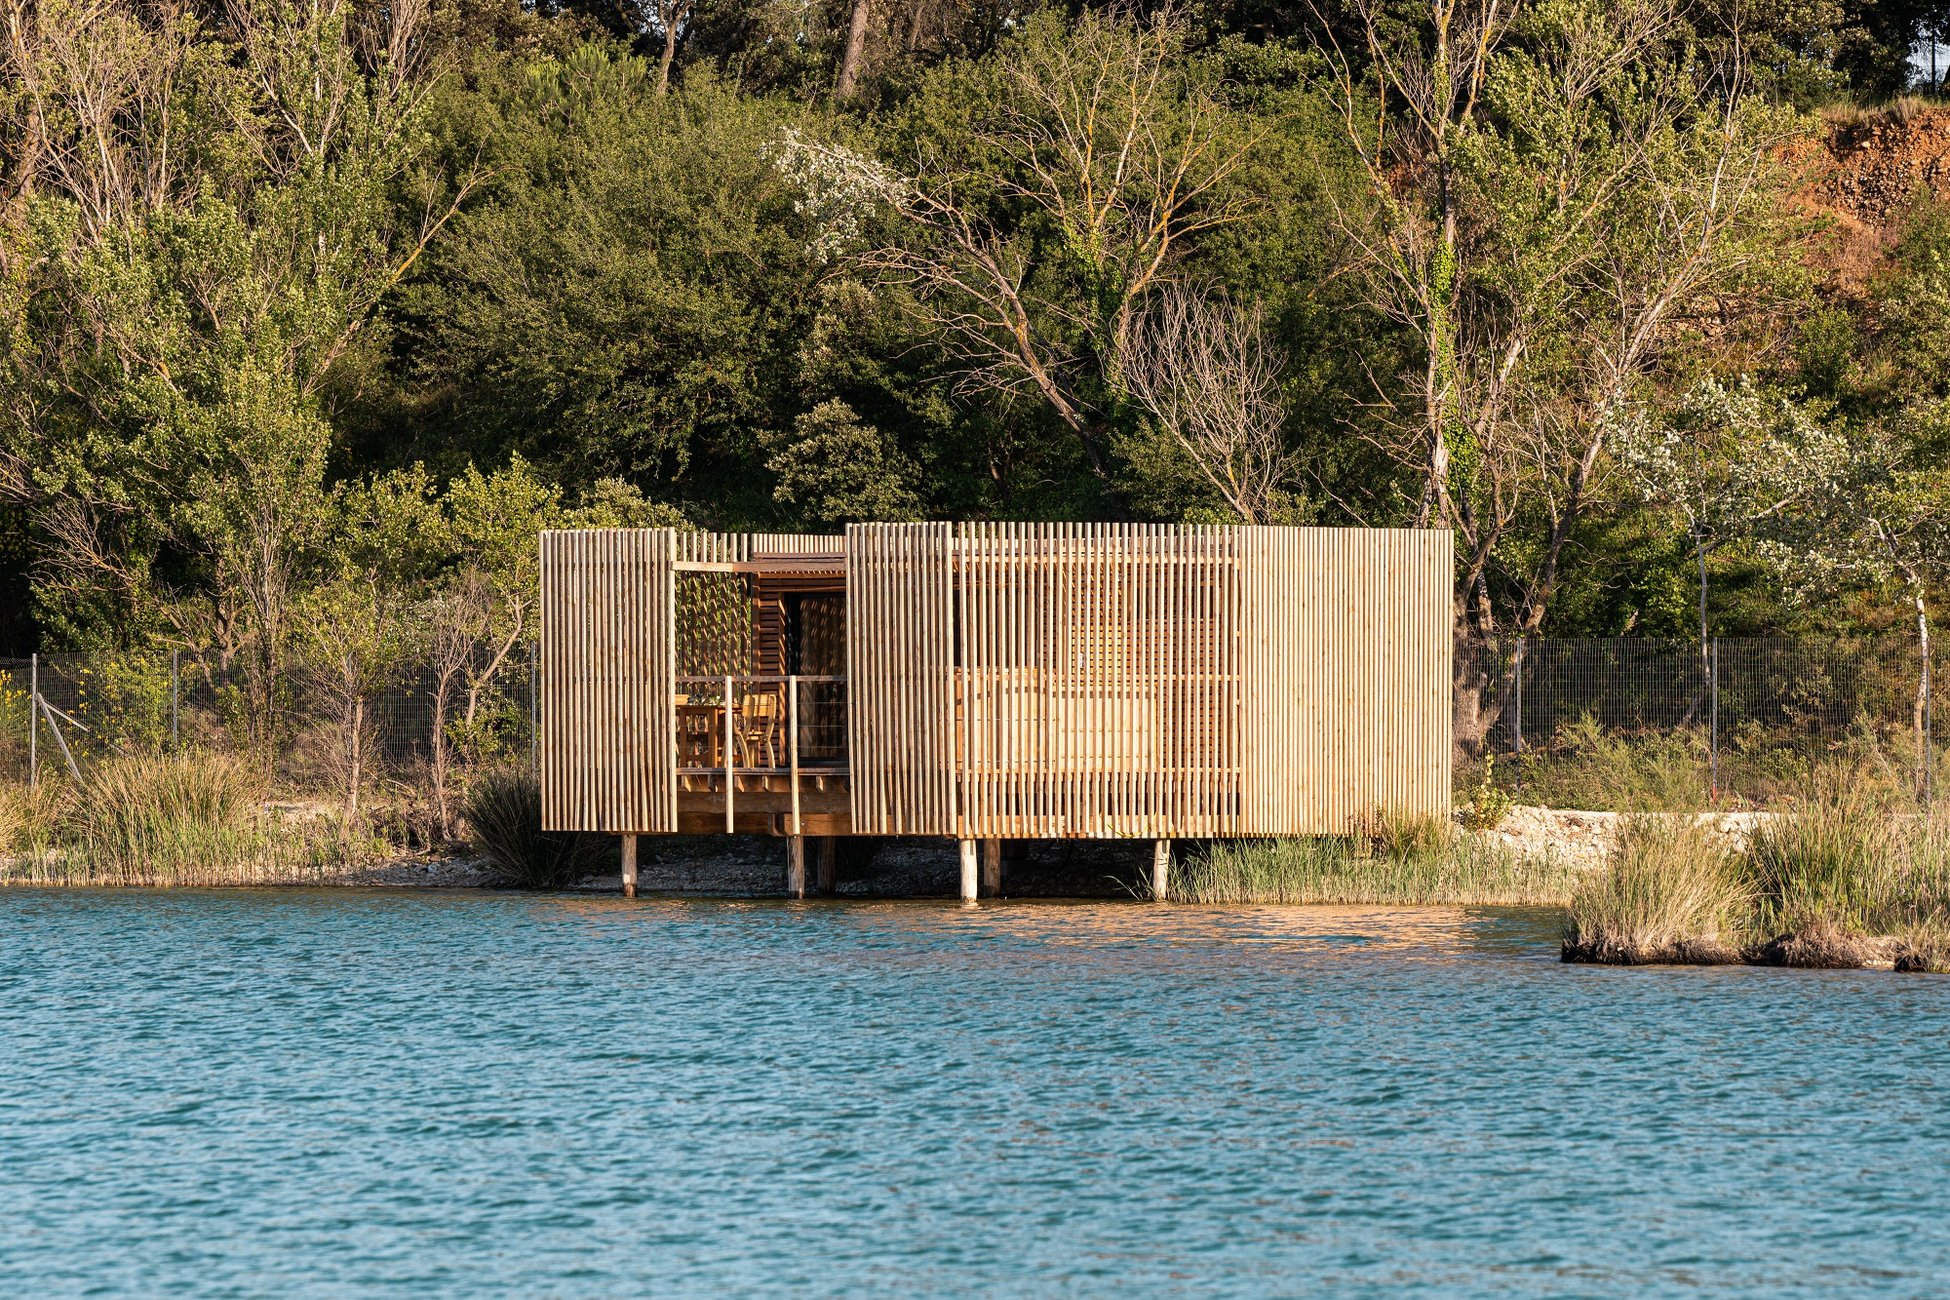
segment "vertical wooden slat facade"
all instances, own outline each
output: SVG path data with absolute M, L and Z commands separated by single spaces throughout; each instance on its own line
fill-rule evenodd
M 1450 534 L 1430 531 L 1050 524 L 853 525 L 844 537 L 599 532 L 544 535 L 544 808 L 550 827 L 646 831 L 674 827 L 672 565 L 733 565 L 792 555 L 844 556 L 847 765 L 852 832 L 980 838 L 1239 836 L 1344 832 L 1381 808 L 1446 815 L 1450 796 Z
M 544 829 L 652 833 L 676 830 L 676 760 L 672 682 L 674 676 L 672 532 L 660 530 L 580 530 L 543 533 L 540 543 L 542 644 L 541 773 Z
M 948 835 L 955 834 L 952 676 L 955 645 L 951 527 L 946 524 L 880 525 L 851 525 L 846 536 L 848 692 L 848 739 L 852 824 L 855 834 Z

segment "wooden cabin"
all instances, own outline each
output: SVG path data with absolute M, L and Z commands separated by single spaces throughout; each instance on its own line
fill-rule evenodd
M 541 774 L 545 828 L 624 835 L 625 887 L 632 892 L 635 835 L 755 831 L 789 838 L 788 887 L 802 894 L 806 836 L 949 836 L 963 843 L 964 895 L 974 896 L 978 845 L 994 887 L 1001 840 L 1137 836 L 1158 842 L 1159 888 L 1170 839 L 1345 833 L 1381 809 L 1449 815 L 1452 545 L 1448 531 L 1133 525 L 920 523 L 851 525 L 842 536 L 691 534 L 668 529 L 559 531 L 542 534 Z

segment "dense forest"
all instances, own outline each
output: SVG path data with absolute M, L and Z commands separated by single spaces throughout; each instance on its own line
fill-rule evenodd
M 979 0 L 392 0 L 0 0 L 0 650 L 212 646 L 276 673 L 310 649 L 345 668 L 531 633 L 534 530 L 569 521 L 786 529 L 925 517 L 1434 525 L 1457 530 L 1458 627 L 1473 633 L 1660 634 L 1923 626 L 1950 570 L 1950 214 L 1920 187 L 1861 248 L 1808 193 L 1837 142 L 1930 118 L 1942 77 L 1934 35 L 1950 7 L 1851 0 L 1213 0 L 1175 5 Z

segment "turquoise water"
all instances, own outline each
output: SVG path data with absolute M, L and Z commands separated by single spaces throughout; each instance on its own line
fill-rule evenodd
M 1870 973 L 1562 968 L 1554 959 L 1555 918 L 1537 912 L 1154 908 L 1138 905 L 751 903 L 340 891 L 0 894 L 0 1295 L 593 1295 L 750 1293 L 1349 1294 L 1929 1293 L 1950 1285 L 1948 980 Z

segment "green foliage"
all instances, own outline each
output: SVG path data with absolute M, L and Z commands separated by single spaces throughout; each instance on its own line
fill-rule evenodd
M 1489 831 L 1497 829 L 1507 815 L 1513 802 L 1508 792 L 1496 784 L 1494 774 L 1495 757 L 1493 753 L 1485 753 L 1479 778 L 1472 790 L 1469 803 L 1463 814 L 1463 822 L 1466 828 L 1473 831 Z

